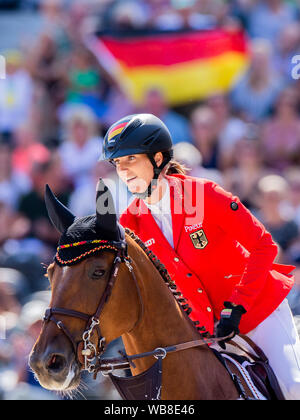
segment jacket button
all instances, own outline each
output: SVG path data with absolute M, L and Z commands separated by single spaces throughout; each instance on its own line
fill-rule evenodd
M 175 257 L 174 260 L 175 262 L 179 262 L 179 258 L 177 257 Z
M 203 291 L 203 289 L 199 288 L 197 290 L 198 293 L 202 293 Z
M 192 275 L 192 273 L 187 273 L 186 275 L 187 277 L 191 277 Z
M 207 309 L 208 312 L 211 312 L 212 311 L 211 307 L 208 306 Z

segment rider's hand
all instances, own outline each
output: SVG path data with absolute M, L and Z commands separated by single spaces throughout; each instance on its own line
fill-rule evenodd
M 224 308 L 221 312 L 220 320 L 217 326 L 216 331 L 216 337 L 225 337 L 233 333 L 231 337 L 225 340 L 219 342 L 220 347 L 226 349 L 225 342 L 230 340 L 237 334 L 239 333 L 239 325 L 242 315 L 246 313 L 246 311 L 242 305 L 235 305 L 230 302 L 224 302 Z

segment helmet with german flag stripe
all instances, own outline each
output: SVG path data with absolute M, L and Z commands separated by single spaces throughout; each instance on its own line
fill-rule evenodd
M 170 132 L 164 123 L 157 117 L 151 114 L 134 114 L 125 117 L 113 124 L 108 130 L 104 138 L 102 156 L 100 160 L 111 160 L 119 157 L 136 154 L 143 154 L 152 155 L 158 152 L 172 151 L 172 142 Z

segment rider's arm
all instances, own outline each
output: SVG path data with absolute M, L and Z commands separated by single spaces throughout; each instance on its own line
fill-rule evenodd
M 231 295 L 225 299 L 237 305 L 241 305 L 248 311 L 253 304 L 256 298 L 261 292 L 265 284 L 269 270 L 271 269 L 273 262 L 277 255 L 278 249 L 270 234 L 258 219 L 254 217 L 248 209 L 240 202 L 239 198 L 226 191 L 218 185 L 214 183 L 205 184 L 207 189 L 206 195 L 207 199 L 206 202 L 213 218 L 223 231 L 233 239 L 239 242 L 249 253 L 249 257 L 242 277 L 240 281 L 235 287 Z

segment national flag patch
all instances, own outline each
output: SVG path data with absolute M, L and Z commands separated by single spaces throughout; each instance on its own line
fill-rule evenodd
M 223 309 L 221 312 L 221 316 L 227 318 L 229 318 L 231 316 L 232 310 L 233 309 Z
M 108 140 L 109 142 L 112 138 L 121 133 L 126 126 L 128 122 L 128 121 L 121 123 L 111 128 L 110 132 L 108 134 Z

